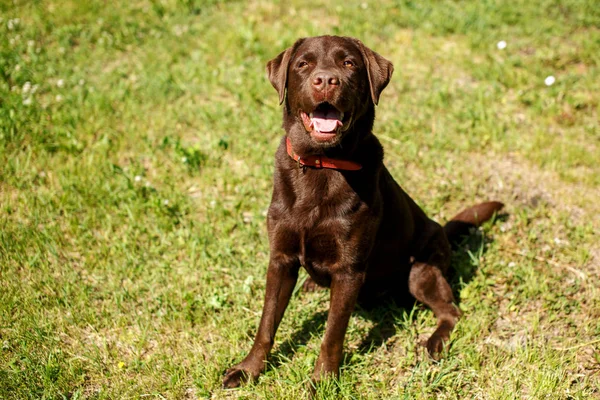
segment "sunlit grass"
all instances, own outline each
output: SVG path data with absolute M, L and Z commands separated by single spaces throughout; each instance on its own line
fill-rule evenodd
M 436 326 L 432 312 L 418 305 L 409 311 L 391 307 L 354 313 L 346 339 L 346 353 L 339 381 L 326 383 L 316 392 L 319 398 L 591 398 L 599 396 L 600 275 L 600 166 L 599 96 L 600 9 L 593 1 L 483 2 L 421 1 L 245 2 L 176 0 L 117 2 L 3 2 L 0 11 L 0 398 L 302 398 L 318 353 L 328 306 L 327 292 L 295 294 L 280 329 L 269 367 L 258 383 L 232 391 L 220 389 L 222 372 L 248 352 L 260 317 L 268 252 L 265 217 L 270 198 L 274 152 L 282 133 L 277 96 L 265 76 L 265 63 L 302 36 L 331 33 L 357 37 L 394 63 L 396 73 L 381 99 L 375 129 L 386 149 L 386 164 L 397 180 L 429 214 L 441 222 L 466 205 L 489 198 L 506 202 L 508 215 L 487 226 L 457 253 L 453 283 L 464 312 L 445 360 L 431 363 L 419 344 Z

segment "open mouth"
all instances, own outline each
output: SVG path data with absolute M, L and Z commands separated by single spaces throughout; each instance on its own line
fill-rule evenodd
M 308 131 L 313 139 L 319 142 L 325 142 L 330 141 L 335 138 L 338 133 L 344 127 L 344 112 L 339 111 L 329 103 L 325 102 L 318 105 L 316 109 L 308 114 L 303 111 L 299 112 L 306 130 Z

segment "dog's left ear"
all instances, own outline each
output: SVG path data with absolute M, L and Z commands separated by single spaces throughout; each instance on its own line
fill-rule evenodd
M 279 104 L 282 104 L 285 98 L 287 86 L 287 75 L 290 61 L 299 45 L 304 41 L 304 37 L 295 42 L 293 46 L 281 53 L 275 58 L 269 61 L 266 67 L 269 79 L 274 88 L 276 89 L 279 95 Z
M 362 54 L 363 60 L 366 66 L 368 75 L 372 99 L 375 105 L 377 105 L 381 93 L 389 83 L 394 69 L 392 63 L 380 55 L 364 45 L 360 40 L 356 40 Z

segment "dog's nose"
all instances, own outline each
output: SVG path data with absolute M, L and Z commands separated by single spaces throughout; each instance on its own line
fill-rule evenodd
M 340 85 L 340 81 L 338 77 L 332 74 L 324 73 L 318 73 L 313 77 L 312 84 L 314 88 L 319 91 L 322 91 L 331 87 L 336 87 Z

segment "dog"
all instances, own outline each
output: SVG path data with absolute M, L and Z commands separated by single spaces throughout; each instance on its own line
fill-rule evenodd
M 460 315 L 450 286 L 444 276 L 450 264 L 451 241 L 490 218 L 504 206 L 495 201 L 479 204 L 458 214 L 444 227 L 430 219 L 393 179 L 383 163 L 383 148 L 372 131 L 376 106 L 393 73 L 393 64 L 355 38 L 331 36 L 301 38 L 267 64 L 268 79 L 279 94 L 279 103 L 283 105 L 283 127 L 286 133 L 276 151 L 273 192 L 267 218 L 270 253 L 263 312 L 252 349 L 242 361 L 225 372 L 223 387 L 233 388 L 248 380 L 255 380 L 263 370 L 278 328 L 296 284 L 300 266 L 305 268 L 312 284 L 330 288 L 330 306 L 325 333 L 312 377 L 313 383 L 329 375 L 338 376 L 345 335 L 351 314 L 357 302 L 369 303 L 385 295 L 401 296 L 407 293 L 431 308 L 437 319 L 437 328 L 425 344 L 428 352 L 434 359 L 438 359 Z

